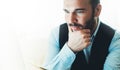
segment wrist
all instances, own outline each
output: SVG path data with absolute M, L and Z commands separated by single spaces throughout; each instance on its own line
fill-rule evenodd
M 78 52 L 76 51 L 71 48 L 72 46 L 69 45 L 67 41 L 66 43 L 67 45 L 70 50 L 75 54 Z

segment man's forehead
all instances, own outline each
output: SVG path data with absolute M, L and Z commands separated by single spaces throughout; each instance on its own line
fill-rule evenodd
M 64 6 L 70 7 L 69 6 L 71 7 L 74 6 L 78 7 L 76 6 L 85 6 L 90 4 L 89 0 L 64 0 Z
M 86 0 L 65 0 L 64 5 L 64 9 L 71 10 L 71 11 L 76 10 L 81 10 L 79 9 L 83 10 L 89 7 L 90 7 L 91 4 L 89 2 L 85 2 L 90 0 L 88 0 L 84 1 Z
M 91 0 L 65 0 L 63 1 L 67 3 L 72 2 L 72 3 L 76 1 L 78 2 L 87 3 L 91 3 Z

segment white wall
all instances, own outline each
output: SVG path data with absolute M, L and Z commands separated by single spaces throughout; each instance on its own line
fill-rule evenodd
M 120 8 L 119 7 L 120 5 L 118 0 L 101 0 L 101 3 L 103 7 L 102 6 L 102 11 L 100 17 L 101 20 L 107 24 L 111 26 L 115 29 L 119 30 L 120 32 Z
M 39 67 L 42 62 L 43 61 L 45 53 L 48 50 L 46 49 L 47 45 L 48 37 L 51 29 L 56 26 L 62 23 L 64 23 L 64 14 L 62 10 L 63 10 L 62 0 L 0 0 L 0 70 L 39 70 Z M 114 28 L 118 30 L 120 30 L 120 13 L 119 15 L 120 9 L 117 7 L 119 7 L 118 0 L 102 0 L 103 9 L 101 14 L 100 19 L 110 25 Z

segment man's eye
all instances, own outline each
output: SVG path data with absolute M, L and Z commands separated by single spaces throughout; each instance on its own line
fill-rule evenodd
M 84 13 L 86 11 L 82 10 L 79 10 L 75 12 L 77 13 L 81 14 L 79 13 Z

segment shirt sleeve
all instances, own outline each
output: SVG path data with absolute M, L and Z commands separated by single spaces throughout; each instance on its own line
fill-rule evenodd
M 43 68 L 44 68 L 48 70 L 70 70 L 70 68 L 72 64 L 75 59 L 76 56 L 75 55 L 71 49 L 70 49 L 67 45 L 66 43 L 60 51 L 59 44 L 59 27 L 53 30 L 51 35 L 50 36 L 50 40 L 48 50 L 48 54 L 42 67 Z
M 104 66 L 104 70 L 120 70 L 120 34 L 116 32 L 110 45 L 109 52 L 109 53 L 106 59 Z

